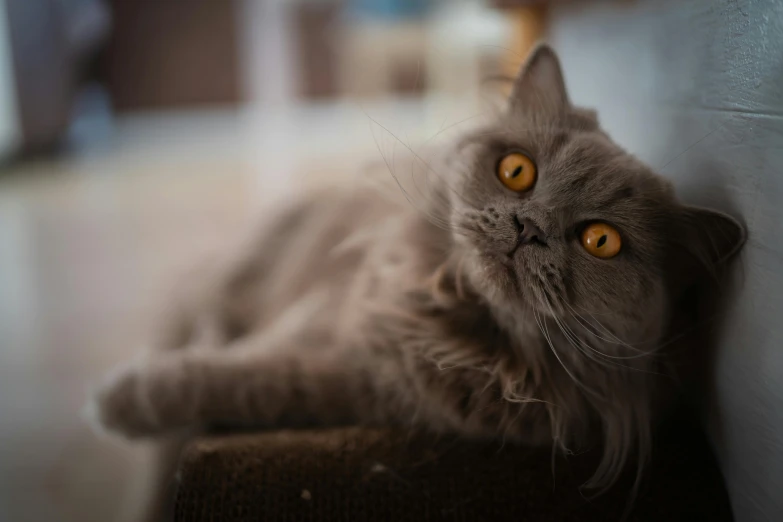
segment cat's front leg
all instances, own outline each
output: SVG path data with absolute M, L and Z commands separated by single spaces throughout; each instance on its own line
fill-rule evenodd
M 182 428 L 207 425 L 256 426 L 308 423 L 331 424 L 366 420 L 373 415 L 376 399 L 369 374 L 352 356 L 324 351 L 320 354 L 304 353 L 291 349 L 256 354 L 242 350 L 215 352 L 204 351 L 165 353 L 129 365 L 115 374 L 99 389 L 92 402 L 93 416 L 104 429 L 131 437 L 150 436 Z
M 186 357 L 177 353 L 165 353 L 147 356 L 121 366 L 111 372 L 97 388 L 87 405 L 85 412 L 88 418 L 97 428 L 133 438 L 154 435 L 193 424 L 198 416 L 197 409 L 198 401 L 194 395 L 195 389 L 186 369 Z

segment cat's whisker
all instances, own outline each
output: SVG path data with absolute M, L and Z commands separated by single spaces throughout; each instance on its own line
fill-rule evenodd
M 590 347 L 591 350 L 599 354 L 603 357 L 613 359 L 625 359 L 623 360 L 636 359 L 643 357 L 654 355 L 657 348 L 647 351 L 642 351 L 634 348 L 626 343 L 618 340 L 619 342 L 604 338 L 598 335 L 592 330 L 590 329 L 577 317 L 573 313 L 569 312 L 573 319 L 591 335 L 607 342 L 624 346 L 637 352 L 635 355 L 619 356 L 610 355 L 599 351 L 595 347 Z
M 578 338 L 566 325 L 555 318 L 556 321 L 563 331 L 564 335 L 568 336 L 565 330 L 568 330 L 577 341 L 580 341 L 587 351 L 577 349 L 583 353 L 584 355 L 597 363 L 607 367 L 611 366 L 642 373 L 660 375 L 660 373 L 635 367 L 627 364 L 623 364 L 615 361 L 617 359 L 621 360 L 632 359 L 636 359 L 644 355 L 629 356 L 625 357 L 621 356 L 613 356 L 602 352 L 588 343 Z
M 577 336 L 568 326 L 560 320 L 549 302 L 546 303 L 550 313 L 557 326 L 558 326 L 568 342 L 579 352 L 589 359 L 603 366 L 608 367 L 613 366 L 619 368 L 646 373 L 656 373 L 619 363 L 611 359 L 634 359 L 647 354 L 626 357 L 620 356 L 612 356 L 602 352 Z M 560 299 L 567 307 L 568 305 L 567 301 Z
M 566 373 L 574 382 L 576 384 L 586 392 L 596 397 L 600 398 L 602 396 L 587 386 L 570 371 L 565 364 L 552 343 L 552 340 L 546 327 L 546 323 L 540 316 L 539 312 L 534 309 L 533 311 L 535 320 L 550 349 L 557 360 Z
M 715 128 L 708 132 L 699 139 L 694 142 L 690 145 L 684 150 L 675 156 L 661 167 L 656 170 L 663 172 L 665 168 L 674 162 L 686 153 L 710 136 L 724 126 L 724 124 L 718 124 Z
M 431 223 L 438 227 L 448 231 L 452 230 L 451 223 L 436 215 L 429 213 L 418 206 L 416 204 L 398 178 L 396 174 L 393 166 L 383 152 L 371 126 L 370 131 L 377 148 L 390 174 L 410 205 Z M 372 121 L 388 132 L 388 129 L 379 124 L 368 115 Z
M 433 196 L 439 196 L 440 192 L 428 190 L 427 195 L 423 192 L 417 181 L 418 177 L 415 174 L 416 165 L 415 163 L 411 165 L 410 178 L 414 187 L 418 193 L 424 200 L 434 204 L 436 210 L 448 211 L 449 207 L 448 202 L 437 198 L 433 199 Z M 402 141 L 392 134 L 395 139 L 396 140 L 392 150 L 393 157 L 392 162 L 393 168 L 395 158 L 394 153 L 396 150 L 396 146 L 397 142 L 402 143 Z M 403 143 L 409 151 L 415 156 L 417 156 L 413 151 L 412 147 L 408 144 Z M 441 204 L 444 208 L 439 209 L 436 207 Z
M 592 347 L 576 336 L 570 328 L 554 315 L 553 317 L 555 322 L 570 344 L 580 352 L 592 360 L 604 365 L 608 363 L 608 361 L 604 361 L 594 355 Z
M 571 331 L 556 317 L 553 317 L 557 326 L 558 326 L 568 342 L 572 346 L 578 351 L 590 359 L 601 364 L 605 364 L 605 362 L 598 359 L 588 350 L 582 346 L 582 341 L 574 336 L 573 336 Z
M 604 337 L 596 331 L 596 327 L 588 322 L 566 302 L 566 306 L 570 309 L 571 316 L 587 331 L 592 335 L 606 342 L 623 346 L 642 355 L 646 355 L 650 353 L 633 346 L 624 341 L 615 335 L 591 314 L 588 314 L 609 338 Z
M 440 135 L 446 131 L 455 127 L 456 126 L 484 115 L 483 113 L 479 113 L 456 122 L 444 127 L 446 119 L 444 123 L 438 131 L 424 142 L 424 146 L 429 143 Z
M 597 312 L 593 310 L 589 310 L 583 307 L 576 305 L 570 305 L 576 313 L 577 309 L 587 314 L 595 315 L 599 316 L 614 317 L 616 316 L 616 312 Z
M 444 177 L 431 167 L 431 165 L 422 158 L 411 149 L 410 150 L 416 157 L 416 159 L 424 164 L 426 168 L 424 172 L 425 177 L 432 173 L 437 179 L 436 181 L 457 197 L 463 204 L 469 207 L 474 207 L 476 203 L 469 200 L 446 181 Z M 431 193 L 442 198 L 444 205 L 447 209 L 451 209 L 451 203 L 441 190 L 432 190 Z
M 661 348 L 659 347 L 649 351 L 633 355 L 625 356 L 620 356 L 612 355 L 602 352 L 594 347 L 591 347 L 591 351 L 603 358 L 607 359 L 616 360 L 628 360 L 630 361 L 647 357 L 653 357 L 657 355 L 656 352 Z M 656 372 L 650 372 L 629 366 L 625 366 L 629 369 L 636 371 L 643 371 L 646 373 L 658 373 Z
M 433 173 L 439 178 L 438 181 L 457 197 L 461 199 L 467 206 L 474 206 L 471 202 L 464 198 L 463 195 L 458 192 L 446 182 L 444 178 L 438 175 L 438 174 L 429 163 L 422 158 L 411 146 L 407 144 L 387 128 L 365 112 L 366 117 L 386 132 L 393 138 L 402 145 L 413 155 L 415 159 L 421 162 L 426 168 L 426 173 Z M 398 180 L 395 175 L 395 180 L 403 191 L 404 190 Z M 380 153 L 380 148 L 373 132 L 373 136 Z M 434 193 L 439 194 L 436 190 Z M 393 170 L 391 167 L 389 171 Z
M 638 370 L 636 368 L 609 360 L 603 358 L 613 359 L 613 357 L 603 353 L 596 349 L 580 338 L 564 323 L 560 320 L 550 307 L 555 322 L 563 334 L 571 345 L 588 358 L 593 361 L 604 366 L 613 366 L 625 369 Z

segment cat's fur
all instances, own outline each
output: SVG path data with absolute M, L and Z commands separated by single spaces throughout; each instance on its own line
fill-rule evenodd
M 590 485 L 610 485 L 633 454 L 642 464 L 649 451 L 652 423 L 663 391 L 672 381 L 666 351 L 678 299 L 699 264 L 706 270 L 738 249 L 745 237 L 741 225 L 725 215 L 679 204 L 669 183 L 615 145 L 599 127 L 594 114 L 570 105 L 556 56 L 549 47 L 536 48 L 516 80 L 508 108 L 491 124 L 467 136 L 439 157 L 420 162 L 427 181 L 408 193 L 411 204 L 399 204 L 375 191 L 354 188 L 311 195 L 283 212 L 251 250 L 193 300 L 156 352 L 116 373 L 94 398 L 98 419 L 105 428 L 129 436 L 152 436 L 183 428 L 208 425 L 251 426 L 352 423 L 410 425 L 472 437 L 500 438 L 568 450 L 602 444 L 605 456 Z M 525 150 L 537 163 L 538 178 L 533 189 L 520 195 L 505 188 L 495 176 L 499 159 L 513 150 Z M 579 243 L 580 226 L 595 220 L 612 223 L 622 234 L 623 249 L 615 258 L 604 260 L 590 256 Z M 516 219 L 531 219 L 547 236 L 546 243 L 519 245 Z

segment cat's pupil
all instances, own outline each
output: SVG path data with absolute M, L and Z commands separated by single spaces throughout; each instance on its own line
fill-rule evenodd
M 598 240 L 597 245 L 598 248 L 602 247 L 606 242 L 607 238 L 607 236 L 606 235 L 602 235 L 600 239 Z
M 512 173 L 511 178 L 515 178 L 516 177 L 520 174 L 522 170 L 522 166 L 518 166 Z

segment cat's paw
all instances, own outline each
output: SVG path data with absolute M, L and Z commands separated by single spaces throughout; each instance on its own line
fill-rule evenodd
M 145 365 L 142 359 L 117 368 L 108 375 L 92 395 L 82 413 L 97 432 L 117 434 L 130 438 L 142 437 L 156 434 L 161 429 L 152 409 L 151 399 L 146 381 Z

